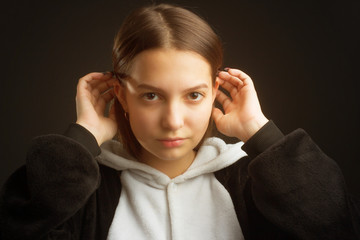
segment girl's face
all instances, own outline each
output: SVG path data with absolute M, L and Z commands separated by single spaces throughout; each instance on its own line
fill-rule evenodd
M 196 53 L 171 49 L 156 49 L 145 51 L 136 56 L 131 69 L 130 76 L 126 81 L 126 87 L 115 86 L 116 94 L 124 109 L 128 114 L 131 127 L 135 136 L 143 148 L 140 160 L 153 161 L 172 161 L 194 159 L 194 149 L 202 139 L 207 129 L 217 88 L 213 86 L 210 66 L 206 60 Z

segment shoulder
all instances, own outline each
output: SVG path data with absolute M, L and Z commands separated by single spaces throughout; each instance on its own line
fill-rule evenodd
M 251 160 L 248 156 L 244 156 L 237 161 L 231 165 L 227 167 L 215 172 L 215 176 L 220 183 L 229 191 L 233 189 L 243 188 L 249 177 L 248 172 L 248 166 Z

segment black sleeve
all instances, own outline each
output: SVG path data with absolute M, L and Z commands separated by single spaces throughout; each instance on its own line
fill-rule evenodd
M 248 155 L 252 160 L 255 157 L 259 154 L 263 152 L 272 145 L 284 137 L 284 135 L 281 131 L 274 123 L 271 119 L 253 136 L 244 144 L 242 148 Z
M 73 123 L 69 125 L 68 129 L 65 131 L 64 135 L 76 141 L 81 144 L 94 156 L 95 156 L 99 155 L 101 151 L 94 136 L 85 128 L 78 124 Z
M 0 239 L 39 239 L 71 217 L 83 206 L 89 197 L 96 189 L 99 184 L 99 167 L 93 156 L 99 153 L 99 148 L 93 136 L 85 129 L 78 125 L 72 124 L 64 135 L 51 135 L 41 136 L 34 139 L 28 151 L 26 161 L 26 165 L 17 170 L 6 182 L 0 192 Z
M 266 219 L 279 229 L 283 230 L 295 239 L 360 239 L 360 213 L 355 201 L 347 192 L 343 176 L 337 164 L 321 151 L 305 131 L 299 129 L 283 137 L 279 133 L 274 139 L 266 133 L 260 134 L 249 140 L 244 147 L 253 158 L 248 166 L 249 182 L 249 190 L 254 206 Z M 261 226 L 256 226 L 257 222 L 252 222 L 253 230 L 262 231 Z M 270 124 L 261 130 L 265 131 Z M 253 213 L 248 210 L 250 215 Z

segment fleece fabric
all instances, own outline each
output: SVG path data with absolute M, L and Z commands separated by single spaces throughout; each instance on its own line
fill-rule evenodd
M 223 185 L 216 179 L 213 173 L 229 166 L 247 154 L 241 150 L 242 142 L 235 144 L 227 144 L 219 138 L 208 138 L 199 150 L 193 163 L 185 173 L 172 179 L 163 173 L 147 165 L 130 158 L 123 150 L 121 144 L 116 141 L 110 141 L 103 144 L 101 154 L 97 159 L 100 163 L 121 171 L 122 192 L 109 233 L 108 239 L 154 239 L 158 240 L 167 239 L 244 239 L 234 208 L 230 195 Z M 123 229 L 119 226 L 128 226 Z
M 298 129 L 284 136 L 271 121 L 270 121 L 241 147 L 249 155 L 242 158 L 231 165 L 214 173 L 217 179 L 228 191 L 232 199 L 241 229 L 246 240 L 274 239 L 279 240 L 301 240 L 360 240 L 360 202 L 348 193 L 341 171 L 335 162 L 320 150 L 305 131 Z M 26 164 L 13 173 L 0 190 L 0 240 L 52 240 L 56 239 L 83 240 L 107 240 L 111 225 L 115 226 L 113 221 L 122 191 L 122 184 L 117 170 L 98 163 L 95 157 L 101 152 L 94 136 L 84 128 L 76 124 L 71 124 L 64 135 L 51 134 L 37 137 L 33 140 L 27 155 Z M 128 223 L 116 227 L 127 232 Z M 218 239 L 226 239 L 223 235 Z M 207 239 L 205 236 L 197 239 Z

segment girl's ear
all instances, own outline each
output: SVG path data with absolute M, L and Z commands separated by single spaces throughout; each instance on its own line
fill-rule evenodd
M 126 99 L 126 91 L 125 87 L 121 84 L 119 83 L 121 82 L 116 82 L 114 85 L 114 91 L 116 96 L 118 100 L 122 106 L 125 112 L 128 112 L 128 107 Z
M 213 97 L 212 101 L 214 102 L 216 97 L 217 93 L 220 83 L 220 80 L 217 76 L 212 90 L 213 94 L 212 98 Z

